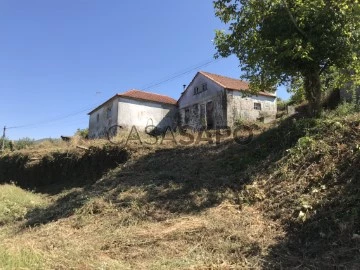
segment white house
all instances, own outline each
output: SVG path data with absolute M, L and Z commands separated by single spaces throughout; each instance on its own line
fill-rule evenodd
M 131 90 L 121 94 L 117 94 L 90 112 L 89 133 L 89 138 L 94 138 L 105 137 L 111 127 L 120 126 L 124 129 L 129 129 L 134 126 L 141 131 L 145 131 L 146 126 L 154 126 L 160 130 L 164 130 L 168 127 L 174 128 L 179 124 L 183 126 L 190 126 L 195 129 L 213 129 L 225 127 L 232 127 L 238 119 L 243 119 L 251 121 L 255 121 L 260 120 L 265 122 L 269 122 L 275 119 L 277 111 L 276 99 L 276 95 L 268 92 L 260 92 L 256 95 L 250 94 L 248 83 L 240 80 L 209 73 L 205 72 L 198 72 L 177 101 L 170 97 L 138 90 Z
M 276 99 L 276 95 L 268 92 L 260 92 L 256 95 L 252 95 L 249 91 L 249 84 L 240 80 L 200 71 L 198 72 L 182 94 L 178 101 L 178 105 L 181 125 L 187 125 L 197 129 L 206 128 L 210 129 L 219 128 L 227 126 L 232 127 L 237 119 L 243 119 L 252 121 L 261 120 L 265 122 L 269 122 L 275 119 L 277 111 Z
M 130 90 L 121 94 L 117 94 L 93 110 L 89 114 L 90 118 L 89 123 L 89 138 L 96 138 L 105 137 L 110 128 L 114 126 L 120 126 L 125 129 L 130 129 L 133 125 L 140 131 L 145 131 L 145 127 L 151 125 L 160 129 L 164 129 L 169 126 L 173 128 L 177 123 L 176 117 L 177 111 L 177 101 L 170 97 L 138 90 Z

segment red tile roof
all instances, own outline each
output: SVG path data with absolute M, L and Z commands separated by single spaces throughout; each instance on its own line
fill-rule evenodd
M 229 90 L 242 91 L 248 91 L 249 89 L 249 84 L 246 82 L 241 80 L 223 76 L 206 72 L 200 71 L 199 73 L 205 76 L 211 80 L 215 82 L 224 88 Z M 263 91 L 256 94 L 260 95 L 274 97 L 276 97 L 276 95 L 268 92 Z
M 155 102 L 168 104 L 175 105 L 177 104 L 177 101 L 174 99 L 170 97 L 163 95 L 147 92 L 133 89 L 121 94 L 118 94 L 118 96 L 123 97 L 137 99 L 142 100 Z
M 148 101 L 167 104 L 174 105 L 178 104 L 176 100 L 170 97 L 163 95 L 133 89 L 128 91 L 121 94 L 117 94 L 106 101 L 88 113 L 89 115 L 100 108 L 107 103 L 117 97 L 121 97 L 140 100 Z

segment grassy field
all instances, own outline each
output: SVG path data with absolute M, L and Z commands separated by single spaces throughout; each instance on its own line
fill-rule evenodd
M 35 193 L 10 184 L 0 185 L 0 269 L 283 269 L 360 269 L 360 117 L 358 113 L 347 114 L 339 110 L 317 119 L 311 119 L 296 117 L 283 119 L 275 124 L 256 133 L 252 142 L 247 145 L 240 145 L 229 139 L 217 145 L 204 143 L 196 146 L 136 147 L 127 150 L 132 152 L 127 161 L 107 171 L 96 181 L 73 187 L 43 189 Z

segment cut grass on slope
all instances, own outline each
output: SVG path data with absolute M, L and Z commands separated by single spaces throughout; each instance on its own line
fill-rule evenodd
M 12 251 L 17 245 L 41 255 L 46 269 L 306 269 L 360 269 L 360 257 L 360 202 L 359 198 L 360 186 L 360 114 L 353 114 L 345 117 L 325 116 L 319 119 L 295 118 L 285 120 L 256 136 L 250 145 L 243 146 L 227 141 L 217 145 L 204 145 L 166 149 L 134 149 L 130 160 L 106 174 L 95 183 L 68 190 L 51 197 L 52 201 L 47 206 L 28 211 L 23 222 L 13 222 L 4 226 L 15 226 L 19 232 L 10 234 L 2 240 L 2 246 Z
M 41 255 L 37 254 L 30 249 L 22 249 L 15 251 L 10 251 L 2 246 L 0 246 L 0 269 L 4 270 L 25 269 L 44 269 L 44 261 Z
M 21 220 L 25 217 L 28 211 L 38 207 L 42 207 L 46 206 L 47 202 L 44 196 L 27 191 L 24 190 L 12 184 L 4 184 L 0 186 L 0 225 L 2 225 L 16 221 Z
M 4 239 L 15 233 L 15 228 L 12 228 L 15 222 L 23 221 L 28 211 L 38 208 L 44 207 L 49 203 L 45 197 L 45 196 L 24 190 L 12 184 L 0 185 L 0 260 L 0 269 L 8 270 L 17 269 L 44 269 L 43 266 L 44 261 L 41 255 L 33 251 L 32 247 L 23 248 L 24 244 L 22 243 L 6 247 L 4 245 Z M 5 225 L 9 225 L 6 228 Z
M 280 221 L 287 232 L 287 236 L 275 245 L 266 260 L 269 268 L 284 269 L 294 268 L 311 269 L 360 269 L 360 124 L 360 114 L 355 114 L 345 117 L 337 117 L 331 116 L 316 120 L 315 125 L 306 131 L 306 136 L 301 137 L 298 141 L 281 160 L 260 174 L 256 175 L 252 183 L 246 187 L 244 197 L 249 198 L 256 204 L 269 219 Z
M 138 223 L 122 225 L 121 220 L 122 216 L 129 209 L 117 209 L 103 201 L 97 203 L 103 205 L 94 212 L 87 212 L 95 203 L 91 201 L 91 207 L 85 205 L 82 211 L 70 217 L 31 230 L 27 230 L 4 241 L 5 246 L 12 247 L 21 243 L 24 248 L 32 248 L 44 254 L 47 268 L 52 269 L 192 269 L 228 269 L 257 268 L 260 262 L 260 258 L 268 254 L 268 247 L 276 243 L 276 239 L 284 235 L 276 222 L 263 218 L 261 213 L 254 208 L 245 206 L 242 210 L 237 206 L 227 202 L 196 215 L 182 215 L 178 217 L 169 217 L 164 220 L 157 222 L 140 219 Z

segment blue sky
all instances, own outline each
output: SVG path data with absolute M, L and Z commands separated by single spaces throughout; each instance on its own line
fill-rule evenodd
M 8 129 L 7 136 L 11 139 L 28 137 L 37 139 L 47 137 L 57 138 L 61 135 L 71 135 L 79 128 L 85 128 L 89 125 L 87 112 L 115 94 L 134 88 L 165 94 L 177 99 L 182 91 L 182 85 L 189 83 L 198 70 L 202 70 L 236 78 L 240 76 L 239 62 L 234 56 L 204 65 L 212 60 L 215 50 L 212 41 L 215 29 L 226 28 L 215 16 L 211 0 L 184 0 L 180 1 L 168 0 L 141 1 L 119 0 L 31 0 L 0 0 L 0 126 L 21 127 Z M 278 96 L 285 99 L 289 96 L 284 89 L 279 89 Z M 185 72 L 186 74 L 175 79 L 166 80 Z M 162 81 L 167 81 L 151 88 L 146 88 Z

